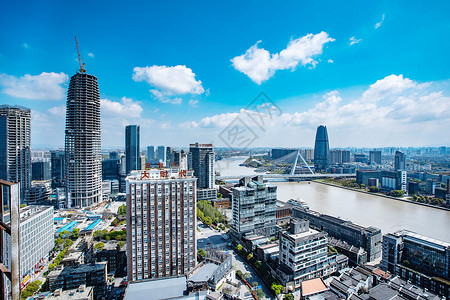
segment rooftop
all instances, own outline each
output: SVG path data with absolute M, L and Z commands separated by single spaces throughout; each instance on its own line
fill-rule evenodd
M 301 283 L 302 293 L 303 296 L 306 296 L 322 292 L 324 292 L 328 289 L 325 284 L 321 278 L 317 278 L 310 280 L 304 281 Z
M 219 266 L 213 263 L 207 263 L 196 271 L 189 279 L 189 281 L 196 282 L 204 282 L 208 281 Z
M 126 181 L 146 181 L 156 180 L 179 179 L 194 179 L 193 172 L 192 170 L 185 170 L 178 168 L 163 168 L 157 169 L 139 170 L 131 171 L 130 175 L 126 177 Z
M 76 289 L 61 291 L 62 290 L 53 291 L 55 292 L 49 294 L 45 299 L 52 300 L 83 300 L 87 300 L 92 298 L 90 296 L 93 292 L 93 286 L 87 287 L 82 286 L 84 287 Z
M 177 278 L 172 278 L 164 279 L 152 280 L 130 283 L 127 288 L 123 300 L 145 299 L 149 300 L 168 299 L 183 296 L 187 288 L 187 284 L 186 277 L 179 277 Z

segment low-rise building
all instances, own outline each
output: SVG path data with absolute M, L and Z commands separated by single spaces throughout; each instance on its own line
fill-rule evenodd
M 205 188 L 201 189 L 197 189 L 197 201 L 212 201 L 216 199 L 217 197 L 217 190 L 214 188 Z
M 382 270 L 390 272 L 421 287 L 425 288 L 440 296 L 449 297 L 450 285 L 450 243 L 438 240 L 405 230 L 401 230 L 392 234 L 388 234 L 383 237 L 383 249 Z
M 354 246 L 363 248 L 367 253 L 367 261 L 373 261 L 381 257 L 382 249 L 382 234 L 380 229 L 373 227 L 364 227 L 345 220 L 313 211 L 308 209 L 294 208 L 291 213 L 294 218 L 303 218 L 309 220 L 311 226 L 325 232 L 330 236 L 338 239 Z
M 49 294 L 45 299 L 48 300 L 93 300 L 94 296 L 93 287 L 87 287 L 83 285 L 82 285 L 75 289 L 63 291 L 62 289 L 58 289 Z M 39 296 L 38 299 L 40 299 Z
M 100 263 L 92 264 L 85 264 L 77 266 L 70 266 L 68 267 L 55 269 L 49 273 L 47 277 L 49 289 L 52 292 L 58 289 L 65 290 L 70 290 L 78 288 L 81 285 L 92 286 L 94 291 L 94 299 L 101 299 L 106 297 L 107 289 L 107 265 L 105 261 Z

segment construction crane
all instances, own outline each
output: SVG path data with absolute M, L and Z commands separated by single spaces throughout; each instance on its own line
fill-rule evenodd
M 87 71 L 84 69 L 85 63 L 82 63 L 81 57 L 79 49 L 78 40 L 77 42 L 77 37 L 75 36 L 76 45 L 77 49 L 79 64 L 80 64 L 80 68 L 79 72 L 81 73 L 85 73 Z

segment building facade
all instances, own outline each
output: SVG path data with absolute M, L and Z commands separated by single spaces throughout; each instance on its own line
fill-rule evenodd
M 150 278 L 160 278 L 185 275 L 196 266 L 196 239 L 195 235 L 196 227 L 196 180 L 191 171 L 182 170 L 178 168 L 169 168 L 165 169 L 157 169 L 134 171 L 126 178 L 127 206 L 127 265 L 128 279 L 132 282 Z
M 147 149 L 147 158 L 150 162 L 150 160 L 155 160 L 156 158 L 155 151 L 155 147 L 153 146 L 148 146 Z
M 392 234 L 388 234 L 383 237 L 383 254 L 381 267 L 384 271 L 388 271 L 399 276 L 404 279 L 412 282 L 412 283 L 427 289 L 441 296 L 449 297 L 450 291 L 450 243 L 438 240 L 428 237 L 406 230 L 401 230 Z
M 50 206 L 35 206 L 31 205 L 24 208 L 20 209 L 19 239 L 20 257 L 20 271 L 21 287 L 28 283 L 42 267 L 48 263 L 49 255 L 54 247 L 54 224 L 53 215 L 54 209 Z M 5 235 L 5 256 L 7 260 L 6 266 L 11 265 L 11 258 L 9 254 L 11 250 L 11 240 L 9 235 Z
M 67 190 L 67 199 L 70 207 L 85 207 L 102 201 L 101 188 L 102 175 L 101 164 L 101 136 L 100 113 L 100 97 L 97 80 L 95 76 L 84 73 L 77 73 L 71 77 L 67 97 L 65 140 L 65 174 Z
M 128 125 L 125 129 L 125 146 L 126 168 L 126 174 L 129 174 L 132 170 L 141 170 L 140 157 L 140 125 Z
M 65 153 L 66 152 L 57 150 L 55 151 L 51 151 L 51 178 L 52 182 L 51 184 L 52 188 L 65 187 Z
M 292 219 L 289 230 L 280 232 L 279 236 L 280 244 L 279 263 L 280 261 L 280 276 L 285 286 L 292 286 L 296 290 L 300 288 L 302 282 L 309 279 L 318 278 L 329 275 L 338 270 L 338 265 L 336 262 L 336 255 L 328 256 L 328 243 L 327 234 L 310 228 L 308 220 L 300 219 Z M 343 265 L 347 265 L 347 261 L 342 261 Z
M 30 150 L 31 132 L 31 118 L 30 109 L 20 106 L 0 105 L 0 178 L 7 181 L 20 183 L 20 193 L 21 199 L 24 199 L 25 192 L 31 185 L 31 154 Z
M 376 259 L 381 257 L 382 243 L 382 234 L 380 229 L 373 227 L 363 227 L 353 223 L 332 216 L 326 215 L 310 210 L 299 208 L 293 208 L 291 213 L 294 218 L 307 219 L 313 227 L 321 231 L 325 231 L 330 236 L 343 241 L 351 245 L 362 248 L 367 251 L 368 257 L 367 256 L 368 261 L 373 261 Z
M 395 152 L 394 165 L 394 170 L 397 171 L 406 170 L 406 156 L 403 152 L 399 151 L 397 151 Z
M 315 142 L 314 153 L 314 165 L 316 171 L 325 171 L 329 164 L 329 143 L 327 131 L 326 126 L 320 125 L 317 129 Z
M 157 149 L 157 157 L 158 161 L 164 165 L 165 167 L 166 163 L 166 147 L 164 146 L 158 146 Z
M 189 153 L 190 152 L 192 156 L 192 165 L 190 166 L 194 172 L 194 176 L 198 178 L 197 185 L 198 189 L 209 189 L 214 188 L 214 163 L 215 155 L 212 144 L 203 144 L 195 143 L 190 145 Z
M 232 218 L 231 229 L 235 235 L 241 238 L 244 234 L 251 233 L 268 236 L 272 236 L 275 234 L 276 218 L 276 211 L 277 189 L 275 185 L 268 183 L 264 183 L 262 176 L 251 177 L 245 177 L 240 180 L 238 186 L 232 187 Z
M 381 151 L 377 150 L 374 150 L 369 152 L 369 164 L 372 165 L 376 165 L 376 164 L 380 165 L 381 163 Z

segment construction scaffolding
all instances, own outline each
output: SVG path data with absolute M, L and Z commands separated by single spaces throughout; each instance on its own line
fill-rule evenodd
M 20 300 L 20 236 L 19 232 L 20 214 L 20 199 L 19 195 L 20 191 L 20 184 L 6 181 L 0 180 L 0 264 L 0 300 L 12 299 L 13 300 Z

